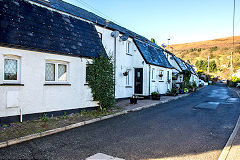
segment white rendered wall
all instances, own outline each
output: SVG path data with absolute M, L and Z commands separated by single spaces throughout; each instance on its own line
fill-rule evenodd
M 127 41 L 121 41 L 119 37 L 117 39 L 116 51 L 117 49 L 116 58 L 116 72 L 115 76 L 116 80 L 116 98 L 124 98 L 131 97 L 134 93 L 134 68 L 143 68 L 143 95 L 148 95 L 149 91 L 148 84 L 148 66 L 145 62 L 137 48 L 132 39 L 130 38 L 129 37 Z M 112 30 L 107 29 L 97 26 L 95 26 L 98 32 L 102 34 L 102 42 L 105 49 L 108 55 L 114 57 L 114 39 L 115 38 L 111 37 Z M 128 86 L 126 83 L 126 76 L 123 76 L 123 73 L 128 70 L 130 70 L 130 82 Z M 130 44 L 130 52 L 128 52 L 132 55 L 127 55 L 126 52 L 126 43 L 129 42 Z
M 75 57 L 52 54 L 33 51 L 24 50 L 8 48 L 4 47 L 0 47 L 0 84 L 3 84 L 3 69 L 4 63 L 3 59 L 5 55 L 15 55 L 20 57 L 20 66 L 21 84 L 24 84 L 24 86 L 0 86 L 0 117 L 4 117 L 9 116 L 18 115 L 21 107 L 24 115 L 25 114 L 63 110 L 91 107 L 97 106 L 96 102 L 92 101 L 92 96 L 91 91 L 89 87 L 85 85 L 86 69 L 86 64 L 88 60 L 84 58 Z M 64 61 L 69 63 L 69 73 L 68 77 L 70 86 L 55 85 L 49 86 L 45 86 L 45 64 L 46 60 L 53 60 Z M 19 94 L 18 99 L 19 107 L 8 108 L 6 107 L 7 99 L 7 93 L 10 91 L 14 91 Z
M 165 94 L 167 91 L 172 89 L 172 69 L 165 68 L 157 66 L 151 65 L 150 82 L 151 89 L 150 93 L 155 92 L 159 92 L 161 94 Z M 159 75 L 158 77 L 160 69 L 162 72 L 163 70 L 163 76 L 161 81 L 159 77 Z M 167 81 L 167 71 L 169 71 L 169 78 L 171 81 L 169 84 Z M 155 70 L 153 76 L 152 75 L 152 69 L 154 69 Z

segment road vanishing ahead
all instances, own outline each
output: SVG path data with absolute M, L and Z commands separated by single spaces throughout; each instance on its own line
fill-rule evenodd
M 217 159 L 219 156 L 234 128 L 240 112 L 240 104 L 236 102 L 228 102 L 229 98 L 237 98 L 237 94 L 222 84 L 218 84 L 213 86 L 209 86 L 189 96 L 177 100 L 139 111 L 130 113 L 67 131 L 15 145 L 5 148 L 0 149 L 0 159 L 84 159 L 97 153 L 102 153 L 116 157 L 127 159 L 212 159 Z

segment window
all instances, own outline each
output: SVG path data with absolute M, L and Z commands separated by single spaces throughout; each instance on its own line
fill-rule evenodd
M 167 73 L 167 80 L 170 80 L 170 76 L 169 78 L 170 75 L 168 70 Z
M 46 73 L 45 78 L 45 80 L 48 81 L 55 81 L 55 64 L 50 63 L 46 63 L 46 70 L 45 75 Z
M 68 64 L 66 63 L 49 62 L 48 62 L 46 62 L 45 73 L 45 81 L 50 82 L 67 82 L 68 80 Z
M 155 80 L 155 68 L 152 68 L 152 80 Z
M 89 73 L 90 75 L 89 70 L 89 65 L 91 64 L 87 64 L 86 67 L 86 82 L 88 85 L 89 79 Z
M 127 70 L 127 74 L 128 73 L 126 77 L 126 86 L 130 86 L 130 78 L 131 70 Z
M 12 83 L 15 82 L 19 82 L 20 80 L 20 59 L 18 57 L 14 56 L 6 56 L 4 59 L 4 82 L 8 82 Z
M 129 54 L 130 54 L 130 42 L 127 41 L 126 44 L 126 53 Z
M 159 81 L 163 81 L 163 72 L 164 74 L 163 70 L 159 70 L 159 76 L 158 74 L 159 78 Z

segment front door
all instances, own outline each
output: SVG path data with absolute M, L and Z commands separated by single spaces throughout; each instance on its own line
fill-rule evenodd
M 143 94 L 143 68 L 135 68 L 135 81 L 134 88 L 135 86 L 134 90 L 135 94 Z

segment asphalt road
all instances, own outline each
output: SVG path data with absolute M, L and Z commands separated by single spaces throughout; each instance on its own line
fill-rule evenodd
M 150 108 L 135 112 L 81 127 L 57 134 L 34 140 L 11 146 L 7 148 L 0 149 L 0 159 L 84 159 L 99 152 L 116 157 L 127 159 L 193 159 L 217 159 L 221 152 L 231 133 L 234 128 L 240 112 L 240 103 L 227 103 L 226 100 L 231 97 L 237 98 L 236 93 L 220 84 L 214 86 L 209 86 L 201 90 L 186 97 Z M 200 108 L 196 107 L 200 104 Z

